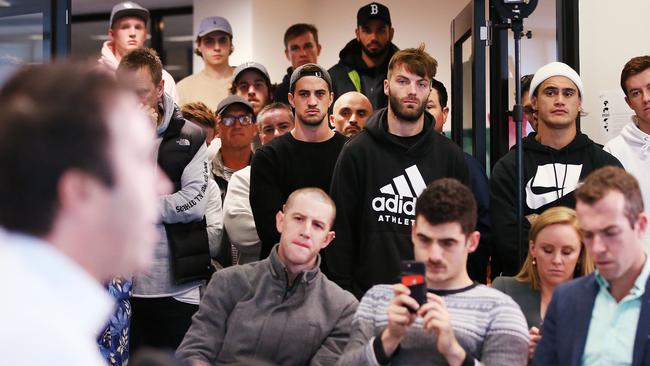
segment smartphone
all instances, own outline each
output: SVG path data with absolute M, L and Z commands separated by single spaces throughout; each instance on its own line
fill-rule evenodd
M 401 283 L 409 288 L 411 292 L 410 296 L 417 301 L 417 303 L 421 306 L 426 303 L 426 292 L 427 292 L 425 280 L 425 265 L 423 262 L 413 261 L 401 261 Z M 409 311 L 414 312 L 416 311 L 410 308 L 409 308 Z

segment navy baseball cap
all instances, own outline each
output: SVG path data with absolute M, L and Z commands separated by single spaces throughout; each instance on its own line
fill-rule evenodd
M 150 16 L 149 11 L 145 8 L 134 2 L 130 1 L 125 1 L 117 4 L 112 8 L 109 24 L 109 28 L 112 28 L 114 22 L 124 17 L 129 16 L 134 16 L 143 19 L 145 23 L 148 23 Z

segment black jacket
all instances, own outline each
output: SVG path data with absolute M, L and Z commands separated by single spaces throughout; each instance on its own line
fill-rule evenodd
M 377 67 L 369 68 L 365 63 L 361 57 L 361 44 L 354 38 L 340 51 L 339 55 L 340 59 L 338 63 L 328 70 L 333 82 L 332 90 L 334 94 L 335 99 L 347 92 L 352 91 L 358 91 L 366 95 L 372 104 L 374 111 L 386 107 L 387 107 L 388 100 L 383 90 L 383 83 L 387 76 L 388 64 L 391 58 L 399 49 L 392 42 L 388 46 L 388 53 L 383 63 Z M 360 78 L 361 90 L 357 90 L 349 75 L 353 70 L 357 72 Z
M 287 74 L 283 78 L 282 82 L 276 86 L 274 98 L 274 102 L 281 102 L 289 105 L 288 99 L 288 95 L 290 87 L 290 78 L 293 72 L 293 67 L 287 68 Z
M 456 178 L 465 184 L 469 184 L 469 175 L 462 151 L 451 141 L 434 131 L 432 127 L 433 117 L 426 111 L 424 128 L 410 147 L 388 132 L 386 108 L 378 111 L 371 117 L 362 131 L 345 145 L 336 164 L 329 192 L 337 207 L 337 215 L 334 228 L 337 236 L 323 253 L 326 260 L 325 267 L 328 277 L 360 298 L 374 284 L 394 283 L 398 278 L 400 261 L 413 258 L 412 242 L 410 238 L 411 224 L 415 217 L 415 201 L 427 184 L 436 179 L 446 177 Z
M 559 150 L 540 144 L 535 138 L 537 133 L 533 132 L 522 140 L 524 152 L 524 216 L 541 213 L 549 208 L 557 206 L 575 207 L 574 191 L 579 181 L 583 180 L 589 173 L 603 166 L 612 165 L 622 167 L 616 158 L 603 150 L 601 145 L 595 144 L 586 134 L 578 133 L 571 143 Z M 493 170 L 490 181 L 491 199 L 491 214 L 496 252 L 493 261 L 497 271 L 511 277 L 519 271 L 516 210 L 516 151 L 514 148 L 498 161 Z M 520 240 L 522 261 L 527 254 L 530 222 L 524 217 L 522 238 Z
M 211 273 L 210 258 L 205 215 L 202 220 L 188 223 L 164 223 L 166 233 L 170 249 L 172 274 L 176 285 L 202 279 L 207 279 Z M 163 135 L 158 152 L 158 163 L 174 186 L 174 192 L 179 191 L 182 187 L 181 179 L 184 169 L 194 157 L 197 152 L 205 143 L 205 135 L 202 129 L 192 123 L 187 122 L 182 116 L 178 107 L 174 104 L 174 110 L 168 126 Z M 179 143 L 179 141 L 187 141 L 187 143 Z

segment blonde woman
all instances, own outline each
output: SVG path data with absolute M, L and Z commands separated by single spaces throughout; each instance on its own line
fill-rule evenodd
M 573 279 L 590 273 L 595 269 L 581 241 L 575 210 L 565 207 L 555 207 L 547 210 L 537 217 L 533 223 L 529 235 L 529 248 L 528 255 L 519 273 L 514 277 L 497 277 L 491 286 L 509 295 L 521 308 L 527 320 L 530 331 L 529 359 L 533 354 L 536 346 L 541 336 L 539 330 L 554 290 L 556 286 Z

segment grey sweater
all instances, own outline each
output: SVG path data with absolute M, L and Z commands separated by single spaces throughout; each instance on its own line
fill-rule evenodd
M 465 289 L 435 292 L 443 297 L 451 318 L 452 325 L 458 342 L 475 360 L 475 364 L 514 366 L 527 364 L 528 334 L 525 320 L 519 308 L 510 297 L 483 285 L 475 285 Z M 387 307 L 394 295 L 390 285 L 378 285 L 373 287 L 365 294 L 353 319 L 351 338 L 338 365 L 379 365 L 373 349 L 373 341 L 387 326 Z M 446 361 L 436 349 L 436 336 L 423 331 L 422 318 L 418 317 L 416 321 L 409 329 L 398 350 L 391 359 L 391 365 L 447 365 Z
M 333 365 L 338 360 L 348 340 L 351 321 L 358 304 L 353 295 L 343 290 L 324 276 L 318 268 L 320 263 L 311 271 L 304 272 L 294 282 L 292 287 L 288 287 L 286 271 L 278 256 L 276 244 L 267 260 L 230 267 L 217 272 L 213 276 L 202 299 L 198 312 L 194 315 L 191 326 L 176 353 L 182 360 L 196 359 L 216 365 L 272 364 L 279 365 Z

